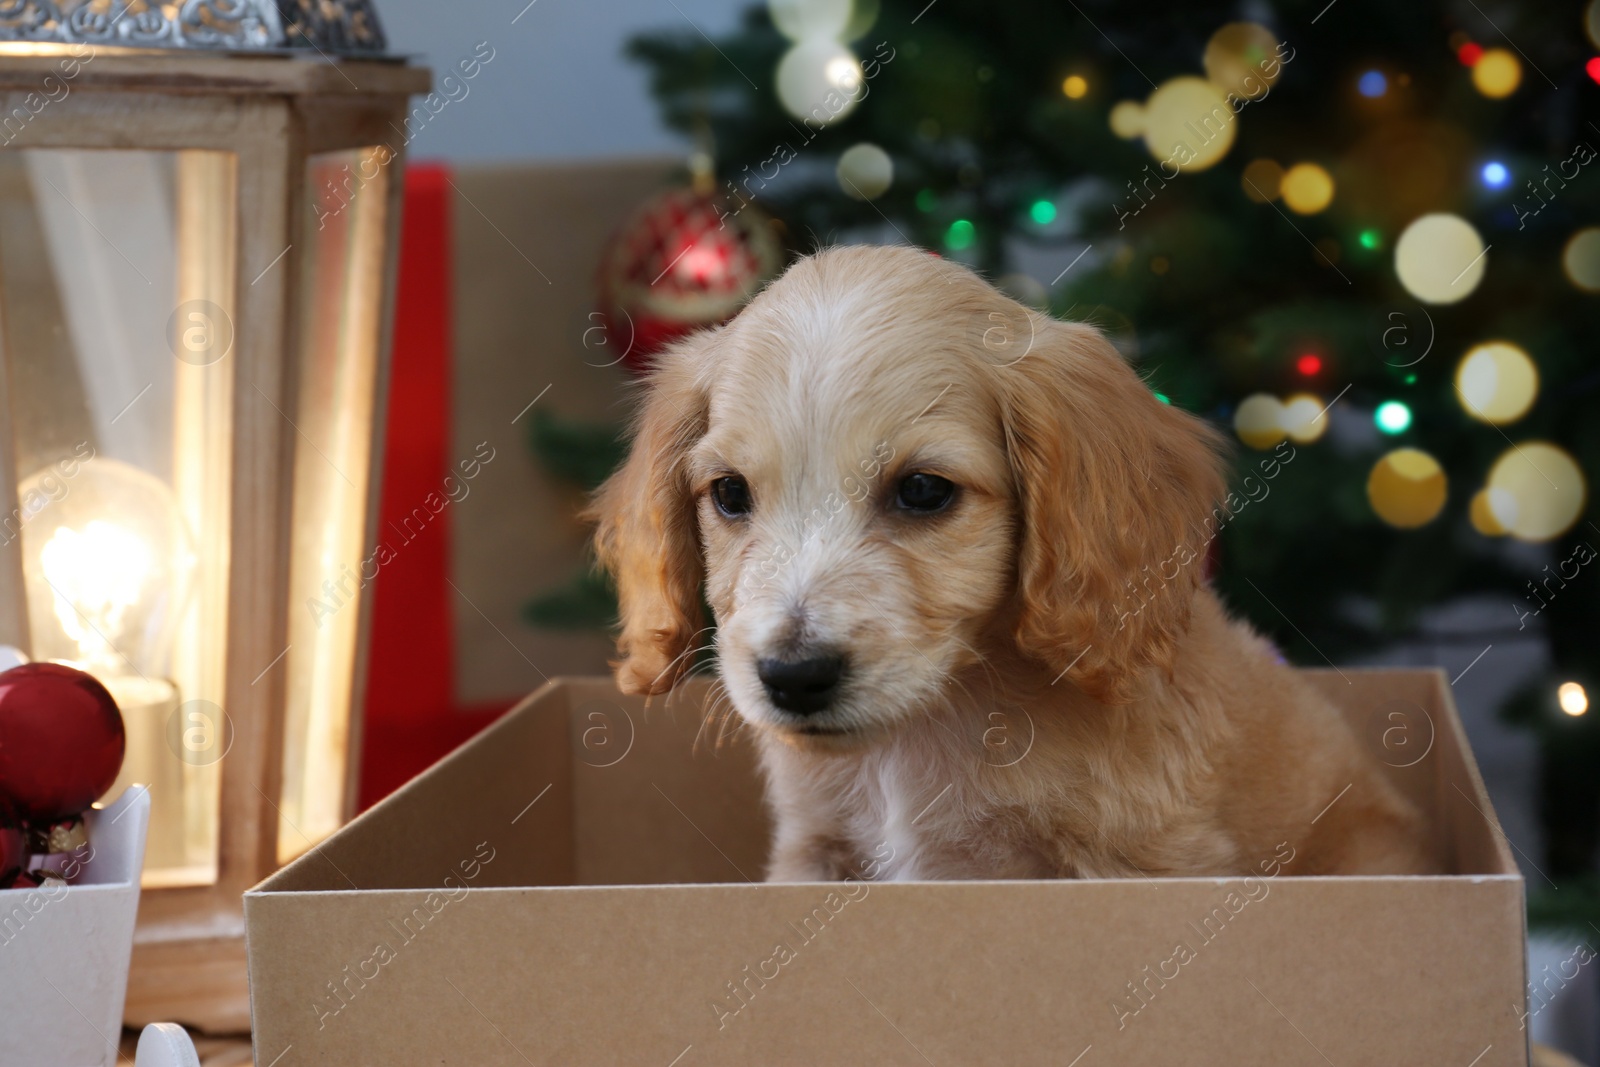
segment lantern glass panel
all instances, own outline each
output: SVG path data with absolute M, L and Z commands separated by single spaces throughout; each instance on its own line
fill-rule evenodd
M 21 546 L 4 559 L 26 592 L 26 632 L 15 636 L 34 659 L 69 662 L 104 682 L 124 714 L 128 748 L 122 772 L 106 799 L 137 782 L 151 789 L 151 817 L 143 882 L 147 887 L 214 883 L 218 860 L 221 762 L 233 737 L 223 709 L 233 381 L 232 339 L 237 159 L 225 152 L 33 149 L 0 152 L 0 323 L 12 428 L 12 454 L 16 507 L 0 520 L 0 544 Z
M 388 556 L 369 543 L 367 523 L 381 331 L 388 202 L 387 148 L 363 148 L 315 155 L 308 162 L 302 249 L 298 424 L 300 444 L 295 458 L 287 705 L 278 854 L 283 863 L 314 846 L 341 825 L 350 812 L 351 722 L 359 669 L 358 644 L 364 590 Z

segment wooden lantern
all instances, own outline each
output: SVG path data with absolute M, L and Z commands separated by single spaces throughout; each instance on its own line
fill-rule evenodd
M 124 711 L 129 747 L 122 782 L 149 784 L 153 812 L 126 1013 L 129 1023 L 176 1019 L 216 1031 L 249 1027 L 240 894 L 286 860 L 314 846 L 352 814 L 363 655 L 386 388 L 396 235 L 409 95 L 428 90 L 427 71 L 371 56 L 384 48 L 375 17 L 364 3 L 10 3 L 0 16 L 0 644 L 85 667 L 108 684 Z

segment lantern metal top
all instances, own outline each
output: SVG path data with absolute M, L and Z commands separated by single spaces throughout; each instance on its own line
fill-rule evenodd
M 379 57 L 386 52 L 387 44 L 372 0 L 184 0 L 162 3 L 152 0 L 0 0 L 0 42 L 81 43 L 133 49 L 295 53 L 315 51 L 326 56 Z

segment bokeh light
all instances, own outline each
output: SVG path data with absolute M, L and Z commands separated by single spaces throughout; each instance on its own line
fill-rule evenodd
M 1392 526 L 1403 529 L 1420 527 L 1433 520 L 1442 509 L 1447 497 L 1447 480 L 1443 469 L 1433 457 L 1417 449 L 1401 448 L 1386 454 L 1372 468 L 1367 485 L 1369 502 L 1381 520 Z
M 1540 542 L 1557 537 L 1570 528 L 1581 514 L 1586 498 L 1586 484 L 1582 471 L 1570 455 L 1556 445 L 1543 442 L 1528 442 L 1511 446 L 1494 464 L 1487 480 L 1487 499 L 1494 517 L 1512 536 L 1525 541 Z
M 955 251 L 959 251 L 969 248 L 974 242 L 976 238 L 976 231 L 972 222 L 965 219 L 958 219 L 951 223 L 946 232 L 945 239 L 945 244 L 948 249 Z
M 1284 173 L 1283 168 L 1275 161 L 1268 159 L 1257 159 L 1248 164 L 1242 172 L 1241 185 L 1246 195 L 1252 200 L 1258 203 L 1265 203 L 1275 199 L 1279 196 Z
M 1578 717 L 1583 715 L 1588 711 L 1589 703 L 1586 691 L 1582 685 L 1576 682 L 1568 681 L 1558 687 L 1557 694 L 1559 706 L 1564 713 L 1571 717 Z
M 1320 356 L 1314 353 L 1305 353 L 1298 357 L 1296 364 L 1297 371 L 1303 376 L 1312 377 L 1320 373 L 1323 366 L 1323 362 Z
M 1488 489 L 1486 488 L 1478 491 L 1472 498 L 1469 505 L 1469 519 L 1472 525 L 1480 534 L 1490 537 L 1498 537 L 1506 535 L 1507 531 L 1495 517 L 1489 503 Z
M 1490 188 L 1498 189 L 1503 187 L 1508 183 L 1510 176 L 1509 172 L 1505 165 L 1497 161 L 1490 161 L 1483 166 L 1480 173 L 1483 183 Z
M 1576 232 L 1568 241 L 1563 250 L 1562 263 L 1564 272 L 1575 287 L 1588 292 L 1600 292 L 1600 227 L 1587 227 Z
M 1315 214 L 1325 209 L 1334 197 L 1334 181 L 1325 169 L 1315 163 L 1299 163 L 1285 171 L 1280 187 L 1280 192 L 1286 206 L 1297 213 L 1305 215 Z
M 1481 421 L 1496 425 L 1508 424 L 1522 417 L 1529 410 L 1538 393 L 1539 377 L 1536 366 L 1526 351 L 1508 342 L 1494 341 L 1475 346 L 1463 358 L 1458 366 L 1455 379 L 1458 398 L 1467 414 Z
M 1074 73 L 1065 78 L 1062 84 L 1062 91 L 1065 96 L 1074 100 L 1080 99 L 1088 93 L 1089 85 L 1085 78 Z
M 1042 226 L 1047 225 L 1054 221 L 1057 216 L 1057 208 L 1051 200 L 1041 198 L 1037 200 L 1030 206 L 1029 215 L 1034 222 Z
M 1477 287 L 1486 270 L 1487 258 L 1482 240 L 1475 228 L 1461 216 L 1445 213 L 1423 215 L 1406 227 L 1395 246 L 1395 270 L 1402 284 L 1416 299 L 1432 304 L 1450 304 L 1466 298 Z
M 1151 94 L 1143 109 L 1143 133 L 1147 148 L 1158 161 L 1170 160 L 1179 171 L 1192 172 L 1206 169 L 1225 157 L 1237 136 L 1239 121 L 1228 103 L 1224 90 L 1206 79 L 1185 76 L 1170 79 Z
M 797 43 L 787 51 L 779 62 L 776 75 L 777 91 L 780 102 L 793 117 L 820 119 L 827 122 L 836 122 L 852 112 L 864 97 L 862 68 L 849 48 L 830 38 L 815 38 Z
M 1388 400 L 1379 405 L 1374 414 L 1374 422 L 1382 432 L 1392 435 L 1402 433 L 1410 427 L 1413 420 L 1412 412 L 1408 405 L 1398 400 Z
M 1365 249 L 1370 251 L 1380 249 L 1382 242 L 1381 233 L 1375 229 L 1369 228 L 1359 232 L 1358 243 Z
M 818 38 L 835 39 L 844 33 L 851 20 L 853 0 L 768 0 L 768 7 L 774 24 L 789 40 L 797 42 Z
M 1383 73 L 1377 70 L 1369 70 L 1361 75 L 1358 81 L 1358 90 L 1364 97 L 1375 98 L 1383 96 L 1387 89 L 1387 79 Z
M 1129 100 L 1120 102 L 1112 108 L 1109 114 L 1109 125 L 1115 135 L 1124 139 L 1135 139 L 1144 131 L 1146 119 L 1144 106 L 1137 102 Z
M 1284 404 L 1277 398 L 1266 393 L 1257 393 L 1245 398 L 1236 409 L 1234 420 L 1235 432 L 1242 442 L 1251 447 L 1260 450 L 1271 448 L 1286 437 Z
M 892 186 L 894 169 L 891 157 L 885 150 L 874 144 L 862 142 L 845 150 L 841 155 L 836 168 L 836 175 L 844 193 L 856 200 L 872 200 L 886 192 Z
M 1511 95 L 1519 86 L 1522 74 L 1520 61 L 1511 51 L 1500 48 L 1493 48 L 1483 52 L 1472 66 L 1472 78 L 1474 85 L 1481 94 L 1492 99 L 1500 99 Z
M 1273 33 L 1263 25 L 1249 22 L 1234 22 L 1220 27 L 1209 40 L 1203 55 L 1203 64 L 1207 79 L 1223 90 L 1249 100 L 1263 97 L 1282 74 L 1282 65 L 1275 66 L 1269 78 L 1262 65 L 1278 51 L 1279 43 Z
M 1291 396 L 1284 402 L 1282 424 L 1291 439 L 1297 443 L 1307 444 L 1315 442 L 1325 433 L 1329 423 L 1325 403 L 1313 394 L 1303 393 Z

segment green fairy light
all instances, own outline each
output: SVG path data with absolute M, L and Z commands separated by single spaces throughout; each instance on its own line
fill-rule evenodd
M 1412 423 L 1412 412 L 1408 405 L 1398 400 L 1389 400 L 1380 405 L 1375 411 L 1374 420 L 1378 428 L 1385 433 L 1393 435 L 1404 432 Z

